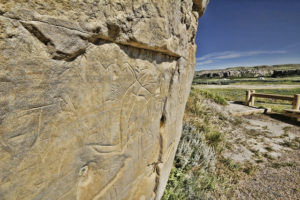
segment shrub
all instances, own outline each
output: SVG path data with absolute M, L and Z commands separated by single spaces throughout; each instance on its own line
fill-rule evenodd
M 206 144 L 203 135 L 196 131 L 195 127 L 189 124 L 184 124 L 182 136 L 178 146 L 177 152 L 175 157 L 173 169 L 172 168 L 168 183 L 166 187 L 165 192 L 162 198 L 164 200 L 180 200 L 191 199 L 195 200 L 200 199 L 205 199 L 206 190 L 207 191 L 213 190 L 215 186 L 215 178 L 211 172 L 214 171 L 215 165 L 215 157 L 213 149 Z

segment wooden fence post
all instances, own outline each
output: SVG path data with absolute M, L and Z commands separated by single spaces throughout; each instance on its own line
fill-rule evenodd
M 300 94 L 296 94 L 294 95 L 293 108 L 292 109 L 296 110 L 300 110 Z
M 247 90 L 246 93 L 245 105 L 248 106 L 249 106 L 250 101 L 251 97 L 251 91 L 249 90 Z
M 250 97 L 251 95 L 250 104 L 248 105 L 253 106 L 254 106 L 255 102 L 255 97 L 253 95 L 255 92 L 255 90 L 251 90 L 251 94 Z

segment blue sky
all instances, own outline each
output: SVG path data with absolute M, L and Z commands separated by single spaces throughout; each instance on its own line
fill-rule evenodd
M 222 68 L 238 66 L 270 65 L 277 64 L 285 64 L 300 63 L 300 0 L 211 0 L 205 14 L 199 21 L 199 25 L 196 40 L 197 46 L 197 63 L 196 70 Z

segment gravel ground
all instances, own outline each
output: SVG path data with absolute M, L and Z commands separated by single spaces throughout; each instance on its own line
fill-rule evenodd
M 247 200 L 256 199 L 268 199 L 273 200 L 277 199 L 284 200 L 295 200 L 300 199 L 300 150 L 286 152 L 280 159 L 274 162 L 281 164 L 289 163 L 293 166 L 282 166 L 274 169 L 274 163 L 269 163 L 262 167 L 254 177 L 240 184 L 240 185 L 235 195 L 235 199 Z
M 255 174 L 247 179 L 243 180 L 239 183 L 237 188 L 234 192 L 233 199 L 249 200 L 253 199 L 272 200 L 278 199 L 287 200 L 300 200 L 300 128 L 299 123 L 292 122 L 285 118 L 273 118 L 266 115 L 260 114 L 241 117 L 243 121 L 244 132 L 240 130 L 231 133 L 229 140 L 233 145 L 232 150 L 224 154 L 238 162 L 244 162 L 249 161 L 257 165 L 258 169 Z M 283 143 L 287 141 L 293 141 L 293 143 Z M 258 159 L 262 162 L 257 163 Z

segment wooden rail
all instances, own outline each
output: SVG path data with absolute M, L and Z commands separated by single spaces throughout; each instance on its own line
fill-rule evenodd
M 298 110 L 300 109 L 300 94 L 296 94 L 293 96 L 277 95 L 271 94 L 255 93 L 255 90 L 250 90 L 246 91 L 246 96 L 245 105 L 250 106 L 254 106 L 255 101 L 255 97 L 266 98 L 276 99 L 281 100 L 291 101 L 292 103 L 292 109 L 297 111 Z
M 291 101 L 293 102 L 294 101 L 294 97 L 292 96 L 279 95 L 267 94 L 257 93 L 252 94 L 253 97 L 255 97 L 268 98 L 282 100 Z

